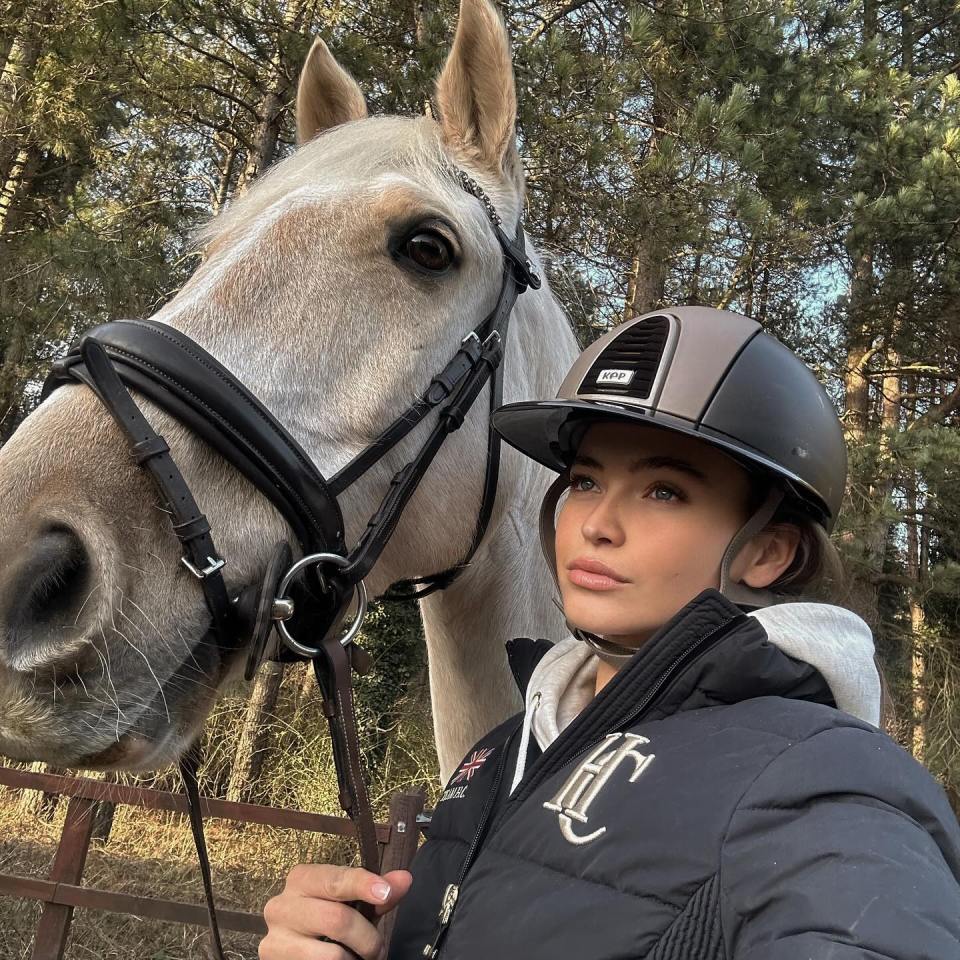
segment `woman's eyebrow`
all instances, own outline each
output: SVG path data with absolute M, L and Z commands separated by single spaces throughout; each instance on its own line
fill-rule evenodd
M 709 482 L 707 475 L 701 470 L 689 462 L 681 458 L 671 456 L 661 455 L 640 458 L 632 463 L 629 468 L 630 472 L 637 472 L 646 469 L 668 468 L 688 475 L 705 483 Z
M 669 468 L 688 475 L 707 484 L 710 480 L 705 473 L 689 462 L 681 458 L 665 455 L 657 455 L 638 459 L 630 464 L 629 471 L 633 473 L 646 469 Z M 603 470 L 603 465 L 592 457 L 585 455 L 579 454 L 574 458 L 573 465 L 579 465 L 589 468 Z

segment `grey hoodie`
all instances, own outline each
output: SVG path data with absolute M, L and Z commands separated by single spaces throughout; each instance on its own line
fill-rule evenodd
M 778 604 L 757 610 L 750 614 L 762 624 L 769 640 L 790 657 L 808 663 L 819 671 L 829 686 L 839 709 L 875 726 L 880 723 L 880 680 L 874 661 L 874 646 L 871 631 L 862 619 L 848 610 L 827 604 L 799 602 Z M 530 734 L 534 736 L 541 749 L 545 750 L 594 697 L 598 658 L 585 643 L 571 636 L 556 644 L 539 662 L 528 684 L 521 743 L 510 792 L 522 779 Z

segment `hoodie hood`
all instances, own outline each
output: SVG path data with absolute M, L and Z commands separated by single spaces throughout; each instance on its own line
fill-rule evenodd
M 871 629 L 859 616 L 843 608 L 826 604 L 803 602 L 778 604 L 752 612 L 750 616 L 758 620 L 764 628 L 770 641 L 785 653 L 816 668 L 826 681 L 840 710 L 878 727 L 880 723 L 881 684 L 874 658 L 875 649 Z
M 849 611 L 832 605 L 805 602 L 777 604 L 748 614 L 762 624 L 769 642 L 790 657 L 813 666 L 824 679 L 839 709 L 875 726 L 880 723 L 880 679 L 874 660 L 874 646 L 871 630 L 861 618 Z M 556 644 L 540 659 L 528 683 L 525 696 L 525 714 L 517 766 L 513 781 L 514 788 L 522 777 L 530 735 L 535 738 L 541 750 L 546 750 L 566 727 L 594 698 L 598 659 L 589 646 L 571 635 Z

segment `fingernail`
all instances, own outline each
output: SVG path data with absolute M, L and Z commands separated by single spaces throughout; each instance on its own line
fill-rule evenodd
M 372 894 L 378 899 L 382 901 L 386 901 L 390 895 L 391 889 L 389 884 L 384 881 L 377 881 L 372 886 Z

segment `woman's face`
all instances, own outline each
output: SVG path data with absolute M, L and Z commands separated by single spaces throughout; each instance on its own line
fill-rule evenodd
M 566 616 L 576 626 L 629 647 L 639 646 L 703 589 L 719 587 L 721 559 L 728 544 L 748 518 L 750 486 L 746 472 L 727 456 L 702 441 L 663 430 L 634 424 L 600 423 L 587 430 L 571 469 L 572 484 L 556 523 L 556 556 L 559 582 Z

